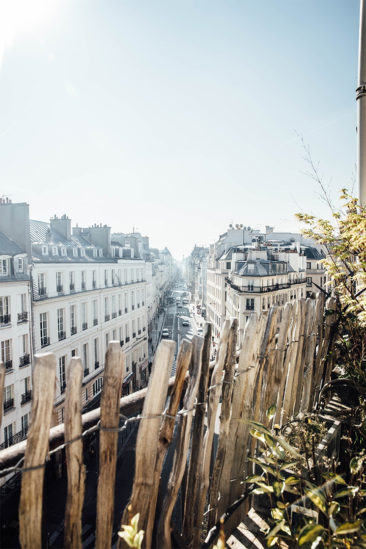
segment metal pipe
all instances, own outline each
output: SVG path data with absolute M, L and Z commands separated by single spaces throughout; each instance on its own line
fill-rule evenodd
M 366 205 L 366 7 L 365 0 L 360 0 L 360 16 L 359 39 L 359 56 L 358 79 L 358 86 L 356 90 L 356 99 L 358 103 L 358 122 L 357 126 L 358 130 L 358 176 L 359 198 L 360 204 L 364 206 Z

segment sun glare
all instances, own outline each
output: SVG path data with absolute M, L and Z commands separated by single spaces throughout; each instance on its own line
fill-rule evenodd
M 59 10 L 60 4 L 60 0 L 0 0 L 0 67 L 6 51 L 14 45 L 16 41 L 34 34 L 48 27 L 54 20 Z

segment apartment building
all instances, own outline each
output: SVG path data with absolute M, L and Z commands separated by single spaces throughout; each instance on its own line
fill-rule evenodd
M 4 448 L 22 440 L 26 437 L 30 418 L 31 384 L 30 311 L 30 280 L 28 272 L 28 257 L 25 249 L 18 246 L 19 245 L 0 231 L 0 360 L 5 366 L 5 377 L 3 395 L 2 425 L 0 431 L 0 448 Z
M 305 248 L 304 251 L 306 258 L 306 293 L 307 297 L 314 297 L 319 292 L 326 289 L 326 285 L 327 279 L 326 272 L 322 263 L 322 259 L 325 259 L 325 251 L 311 246 Z
M 209 252 L 208 248 L 197 246 L 195 245 L 190 255 L 187 259 L 187 276 L 188 288 L 191 293 L 192 301 L 204 311 L 206 307 L 207 297 L 207 263 Z

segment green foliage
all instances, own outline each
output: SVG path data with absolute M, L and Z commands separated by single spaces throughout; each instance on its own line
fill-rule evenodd
M 134 548 L 141 549 L 143 539 L 144 535 L 144 530 L 138 530 L 138 522 L 140 517 L 139 513 L 135 514 L 130 520 L 130 525 L 122 525 L 123 530 L 118 533 L 119 536 L 124 539 L 128 546 Z
M 245 481 L 255 485 L 252 493 L 268 498 L 268 504 L 271 510 L 272 524 L 267 534 L 267 547 L 276 547 L 281 539 L 292 548 L 314 549 L 318 547 L 337 548 L 357 548 L 366 547 L 366 524 L 364 519 L 366 512 L 366 485 L 365 468 L 366 456 L 364 450 L 353 457 L 349 464 L 349 472 L 341 474 L 336 470 L 341 466 L 332 461 L 332 469 L 327 458 L 316 460 L 313 452 L 310 457 L 305 454 L 304 447 L 311 448 L 313 444 L 318 444 L 324 432 L 324 426 L 317 420 L 316 416 L 312 416 L 310 424 L 308 416 L 295 421 L 296 430 L 303 434 L 291 438 L 289 424 L 282 429 L 287 435 L 279 436 L 257 422 L 251 422 L 253 426 L 251 433 L 259 442 L 259 457 L 251 459 L 257 474 L 249 476 Z M 294 447 L 289 443 L 289 438 L 298 445 Z M 315 427 L 309 430 L 309 425 Z

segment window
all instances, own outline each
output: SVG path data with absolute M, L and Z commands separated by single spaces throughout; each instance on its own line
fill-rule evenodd
M 28 334 L 23 334 L 22 337 L 22 341 L 21 346 L 23 355 L 29 354 L 28 353 L 28 347 L 29 349 L 28 340 Z
M 84 376 L 88 375 L 89 374 L 88 363 L 88 345 L 89 344 L 85 343 L 82 348 L 82 353 L 84 369 Z
M 66 385 L 66 355 L 62 355 L 64 356 L 59 357 L 59 373 L 60 385 L 60 389 L 61 393 L 63 393 L 65 389 Z
M 12 341 L 13 340 L 9 339 L 7 340 L 1 341 L 1 360 L 4 364 L 6 369 L 11 369 L 12 367 Z
M 39 273 L 38 276 L 38 292 L 40 296 L 45 295 L 46 295 L 46 289 L 45 278 L 45 274 L 43 273 Z
M 103 386 L 103 378 L 99 378 L 93 383 L 92 387 L 93 391 L 93 396 L 94 396 L 100 392 Z
M 312 285 L 312 277 L 306 277 L 306 285 L 307 287 L 311 287 Z
M 53 256 L 57 256 L 58 254 L 58 248 L 55 246 L 53 246 L 52 249 L 52 254 Z
M 93 256 L 94 258 L 97 257 L 98 252 L 96 248 L 94 248 L 93 251 Z
M 23 273 L 24 271 L 24 262 L 23 258 L 20 258 L 16 259 L 16 268 L 17 272 Z
M 27 294 L 21 294 L 20 297 L 20 308 L 22 313 L 26 313 L 27 311 Z
M 40 333 L 41 347 L 44 347 L 50 344 L 50 341 L 48 335 L 48 324 L 47 313 L 41 313 L 40 316 Z
M 114 294 L 112 297 L 112 318 L 115 318 L 117 316 L 116 303 L 116 297 Z
M 109 308 L 109 299 L 110 298 L 106 297 L 104 299 L 105 320 L 106 321 L 108 321 L 110 319 Z
M 306 269 L 311 269 L 311 262 L 306 262 Z
M 44 245 L 42 247 L 42 255 L 48 255 L 48 246 Z
M 99 257 L 103 257 L 103 249 L 99 249 Z
M 4 427 L 4 439 L 5 447 L 7 447 L 12 444 L 13 435 L 15 434 L 15 422 L 12 423 Z
M 65 247 L 62 247 L 61 250 L 61 255 L 63 256 L 67 256 L 67 251 Z
M 84 290 L 86 289 L 86 271 L 82 271 L 81 274 L 81 289 Z
M 226 269 L 231 269 L 231 262 L 226 262 Z
M 0 262 L 0 276 L 8 276 L 9 269 L 8 266 L 8 259 L 1 259 Z
M 87 303 L 85 302 L 84 301 L 81 305 L 82 323 L 82 330 L 86 330 L 88 328 L 87 317 Z
M 104 270 L 104 283 L 107 288 L 108 285 L 108 270 Z
M 98 304 L 97 300 L 93 300 L 93 325 L 97 325 L 98 323 Z
M 92 285 L 94 289 L 97 287 L 96 275 L 96 271 L 94 269 L 92 272 Z
M 85 257 L 86 253 L 85 254 L 85 250 L 84 248 L 80 248 L 80 255 L 81 257 Z
M 95 369 L 97 369 L 99 366 L 99 351 L 98 338 L 94 338 L 93 345 L 94 361 L 95 365 Z
M 70 291 L 74 291 L 75 289 L 75 274 L 72 270 L 69 274 L 69 281 Z
M 61 293 L 63 290 L 63 281 L 62 272 L 56 272 L 56 289 L 58 293 Z
M 252 298 L 247 298 L 246 301 L 246 310 L 254 310 L 254 299 Z
M 4 297 L 0 297 L 0 324 L 9 324 L 11 320 L 10 311 L 10 299 L 9 295 Z
M 73 335 L 77 333 L 77 329 L 76 322 L 77 322 L 76 315 L 76 307 L 75 305 L 71 305 L 70 308 L 70 321 L 71 335 Z
M 64 318 L 65 314 L 65 310 L 62 308 L 57 310 L 57 317 L 58 333 L 58 337 L 59 341 L 60 341 L 66 338 L 65 327 Z
M 77 248 L 73 248 L 73 255 L 74 257 L 78 257 L 78 252 Z
M 109 335 L 107 332 L 105 335 L 105 344 L 106 350 L 107 352 L 109 341 Z
M 29 418 L 30 414 L 28 413 L 21 417 L 21 427 L 22 435 L 25 436 L 27 435 L 29 427 Z
M 77 355 L 77 348 L 73 349 L 71 351 L 71 357 L 76 357 Z
M 249 280 L 248 283 L 248 291 L 252 292 L 254 289 L 254 282 L 253 280 Z

